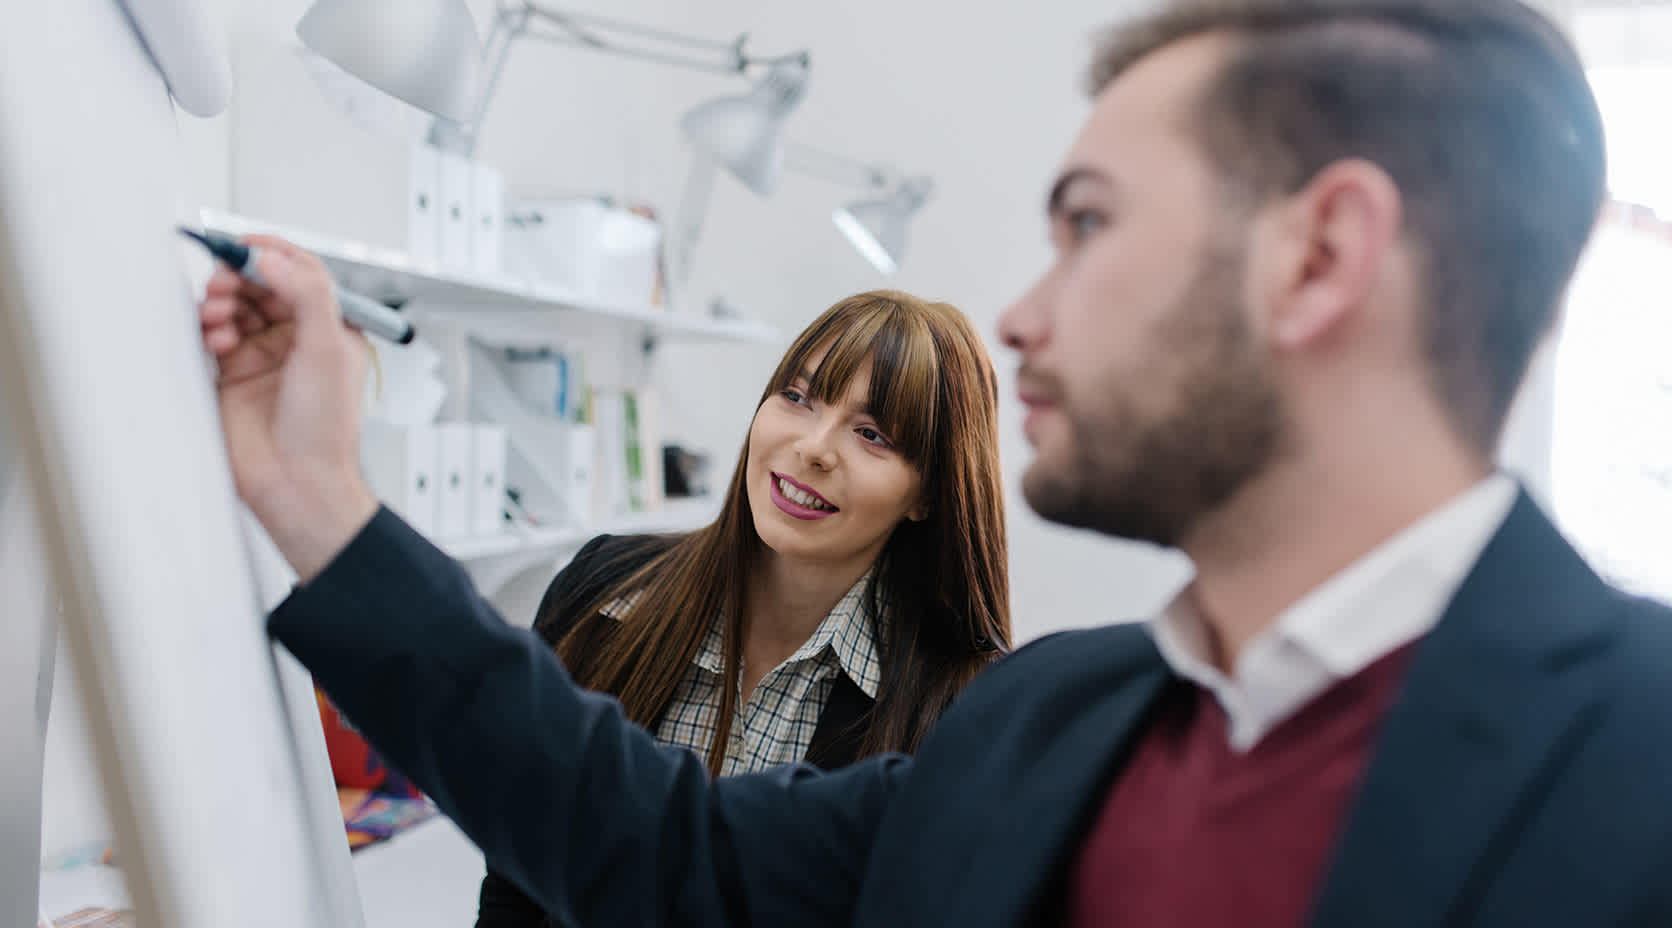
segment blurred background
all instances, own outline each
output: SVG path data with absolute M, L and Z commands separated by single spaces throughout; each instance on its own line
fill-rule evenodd
M 278 229 L 323 252 L 348 283 L 403 301 L 432 320 L 418 351 L 381 355 L 368 467 L 395 494 L 414 473 L 414 454 L 445 484 L 448 442 L 466 441 L 495 483 L 490 506 L 473 514 L 414 496 L 438 541 L 462 558 L 511 621 L 528 621 L 550 575 L 591 532 L 688 528 L 708 517 L 733 464 L 763 384 L 789 337 L 832 302 L 858 291 L 889 286 L 957 304 L 986 332 L 1000 371 L 1014 617 L 1020 642 L 1065 627 L 1144 618 L 1188 576 L 1178 556 L 1046 525 L 1022 504 L 1016 479 L 1029 458 L 1011 389 L 1012 362 L 992 335 L 997 315 L 1049 262 L 1042 203 L 1055 167 L 1089 106 L 1080 79 L 1098 28 L 1145 4 L 1083 0 L 987 5 L 898 0 L 822 3 L 751 0 L 569 0 L 510 42 L 468 141 L 434 138 L 424 113 L 351 77 L 297 37 L 311 0 L 216 0 L 228 29 L 236 85 L 230 109 L 213 119 L 178 118 L 189 159 L 183 210 L 227 231 Z M 1672 117 L 1672 3 L 1543 2 L 1574 35 L 1587 61 L 1609 130 L 1611 205 L 1574 285 L 1563 326 L 1541 355 L 1515 413 L 1502 453 L 1598 567 L 1624 587 L 1672 599 Z M 481 860 L 439 819 L 355 855 L 368 925 L 468 925 Z M 60 660 L 47 745 L 42 860 L 56 873 L 100 855 L 110 839 L 68 666 Z M 45 571 L 20 540 L 27 520 L 9 518 L 1 573 L 9 611 L 46 609 Z M 491 239 L 450 241 L 446 214 L 458 195 L 473 197 L 464 214 L 496 228 Z M 468 0 L 478 43 L 521 5 Z M 741 134 L 766 129 L 782 150 L 783 171 L 773 173 Z M 742 74 L 724 72 L 739 52 L 765 59 Z M 396 3 L 379 23 L 393 37 L 403 32 Z M 574 464 L 547 473 L 530 458 Z

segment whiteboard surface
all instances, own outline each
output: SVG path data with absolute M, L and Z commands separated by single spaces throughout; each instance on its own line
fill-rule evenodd
M 64 601 L 64 636 L 81 680 L 121 856 L 142 926 L 353 926 L 360 919 L 345 891 L 347 853 L 334 796 L 328 796 L 317 718 L 308 718 L 303 694 L 281 685 L 282 670 L 265 635 L 256 556 L 245 539 L 225 457 L 182 248 L 174 231 L 182 159 L 168 89 L 118 0 L 55 0 L 8 5 L 6 29 L 0 31 L 0 397 L 8 406 L 16 452 L 36 497 L 54 582 Z
M 230 100 L 232 84 L 225 33 L 208 0 L 123 0 L 133 25 L 175 99 L 183 109 L 196 116 L 207 117 L 220 113 Z

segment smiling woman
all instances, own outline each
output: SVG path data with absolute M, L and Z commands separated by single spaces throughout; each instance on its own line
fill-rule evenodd
M 910 332 L 904 325 L 886 333 L 883 315 L 862 304 L 833 311 L 824 332 L 817 325 L 802 339 L 802 350 L 787 355 L 774 379 L 778 391 L 764 400 L 751 427 L 745 470 L 745 484 L 757 532 L 777 557 L 840 564 L 847 574 L 873 562 L 901 520 L 923 522 L 929 510 L 918 465 L 934 453 L 925 424 L 934 422 L 935 387 L 932 339 L 927 331 Z M 875 357 L 885 356 L 879 373 Z
M 628 716 L 662 741 L 705 754 L 711 776 L 743 773 L 804 760 L 829 769 L 884 751 L 912 752 L 964 686 L 1009 645 L 1007 557 L 996 426 L 997 380 L 981 339 L 959 310 L 892 290 L 856 295 L 831 307 L 798 336 L 766 386 L 717 522 L 690 535 L 595 539 L 552 581 L 534 624 L 582 684 L 620 698 Z M 514 886 L 491 872 L 483 883 L 478 926 L 541 925 L 548 918 Z

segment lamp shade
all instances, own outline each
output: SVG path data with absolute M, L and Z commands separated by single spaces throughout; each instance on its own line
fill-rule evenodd
M 766 197 L 773 192 L 781 175 L 784 161 L 783 126 L 788 115 L 805 95 L 809 69 L 804 59 L 788 59 L 774 64 L 760 82 L 744 94 L 716 99 L 693 108 L 681 120 L 681 130 L 695 147 L 710 156 L 755 193 Z
M 475 25 L 465 0 L 317 0 L 299 22 L 296 34 L 308 48 L 374 87 L 440 117 L 464 124 L 474 119 L 480 81 L 481 51 Z
M 926 176 L 904 180 L 894 191 L 884 198 L 851 203 L 833 210 L 833 220 L 855 248 L 881 272 L 891 274 L 897 269 L 904 255 L 908 225 L 912 216 L 927 200 L 932 190 L 932 183 Z

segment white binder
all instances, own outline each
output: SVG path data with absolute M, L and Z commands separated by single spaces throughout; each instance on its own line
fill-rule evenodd
M 434 267 L 439 261 L 441 253 L 441 165 L 439 151 L 427 144 L 418 142 L 411 144 L 408 165 L 408 183 L 406 225 L 408 253 L 418 264 Z
M 456 422 L 434 425 L 438 452 L 438 471 L 437 512 L 434 538 L 454 539 L 472 535 L 472 470 L 475 447 L 474 427 L 469 423 Z
M 363 471 L 371 487 L 381 501 L 421 533 L 432 536 L 437 530 L 438 514 L 437 471 L 439 463 L 436 428 L 429 425 L 398 426 L 368 421 L 363 430 L 361 451 Z
M 494 168 L 479 162 L 472 162 L 471 220 L 471 265 L 476 272 L 486 275 L 498 275 L 501 271 L 501 247 L 503 233 L 504 189 L 503 175 Z
M 506 430 L 502 426 L 478 424 L 474 426 L 475 439 L 472 471 L 471 534 L 475 536 L 495 535 L 503 531 L 505 461 L 507 448 Z
M 473 166 L 470 160 L 462 155 L 449 152 L 439 152 L 440 176 L 440 265 L 445 268 L 467 271 L 473 269 L 471 223 L 474 180 Z

